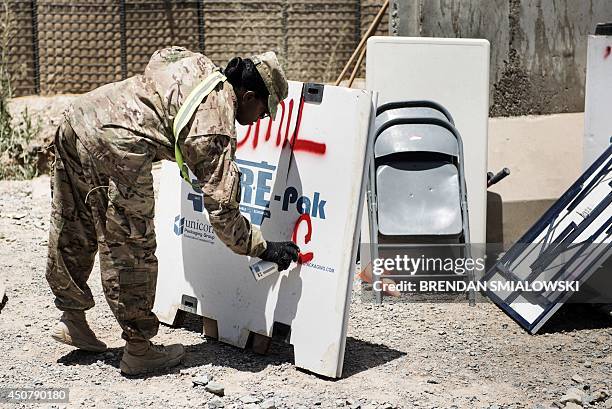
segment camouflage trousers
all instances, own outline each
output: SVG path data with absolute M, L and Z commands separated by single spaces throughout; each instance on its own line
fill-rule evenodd
M 106 300 L 123 330 L 122 336 L 125 340 L 134 341 L 149 339 L 158 333 L 159 321 L 152 311 L 155 294 L 157 275 L 156 243 L 153 220 L 154 214 L 153 178 L 151 173 L 152 159 L 148 161 L 131 181 L 121 177 L 116 170 L 108 169 L 88 153 L 68 124 L 64 123 L 59 127 L 55 137 L 56 162 L 54 166 L 52 207 L 46 278 L 55 296 L 55 304 L 61 310 L 86 310 L 94 307 L 94 300 L 87 282 L 93 267 L 96 253 L 99 253 L 102 284 Z

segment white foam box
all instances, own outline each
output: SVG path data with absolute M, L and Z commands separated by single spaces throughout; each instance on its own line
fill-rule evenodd
M 298 82 L 290 82 L 289 97 L 280 105 L 275 122 L 265 119 L 250 127 L 237 126 L 237 162 L 241 171 L 241 212 L 255 225 L 259 226 L 268 241 L 296 240 L 305 258 L 304 263 L 292 265 L 289 270 L 256 281 L 248 267 L 257 260 L 234 254 L 216 237 L 202 203 L 202 195 L 181 179 L 175 162 L 165 162 L 162 167 L 159 197 L 156 207 L 156 230 L 158 245 L 159 273 L 154 311 L 163 323 L 173 323 L 178 310 L 183 309 L 216 321 L 219 340 L 242 348 L 246 346 L 250 332 L 270 337 L 275 322 L 291 326 L 290 341 L 294 348 L 296 366 L 329 377 L 340 377 L 342 373 L 349 309 L 365 187 L 365 177 L 370 123 L 374 115 L 375 100 L 372 92 L 329 86 L 305 86 Z
M 470 238 L 471 243 L 486 243 L 486 190 L 489 90 L 490 47 L 488 40 L 414 37 L 382 37 L 374 36 L 367 41 L 366 74 L 366 88 L 379 93 L 378 106 L 388 102 L 408 100 L 430 100 L 441 104 L 450 112 L 461 135 L 463 142 L 469 216 Z M 363 231 L 367 232 L 368 228 L 364 226 Z
M 610 110 L 612 106 L 612 77 L 610 73 L 612 69 L 612 36 L 598 35 L 589 35 L 588 40 L 587 65 L 585 95 L 585 125 L 584 144 L 583 169 L 585 170 L 610 146 L 612 135 L 612 122 L 610 118 Z

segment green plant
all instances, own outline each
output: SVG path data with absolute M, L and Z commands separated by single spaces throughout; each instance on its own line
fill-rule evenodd
M 2 13 L 0 17 L 0 179 L 12 178 L 21 179 L 29 179 L 38 175 L 38 153 L 31 144 L 41 131 L 41 120 L 34 121 L 25 108 L 17 125 L 8 108 L 8 102 L 12 95 L 11 77 L 8 68 L 8 49 L 13 29 L 8 0 L 3 0 L 0 6 Z
M 0 179 L 29 179 L 38 176 L 38 150 L 31 144 L 35 140 L 41 129 L 41 120 L 33 121 L 26 108 L 21 114 L 20 122 L 13 128 L 6 139 L 0 139 L 0 151 L 2 155 L 0 158 Z
M 8 70 L 8 47 L 10 40 L 10 34 L 12 30 L 8 4 L 8 0 L 3 0 L 0 4 L 0 9 L 2 13 L 0 17 L 0 138 L 3 139 L 10 133 L 10 117 L 7 105 L 8 99 L 12 98 L 12 93 L 10 77 Z

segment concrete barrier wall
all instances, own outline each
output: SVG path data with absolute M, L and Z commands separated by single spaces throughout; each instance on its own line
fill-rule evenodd
M 489 122 L 488 166 L 490 170 L 496 172 L 507 166 L 511 171 L 511 175 L 489 189 L 487 223 L 487 242 L 503 243 L 506 247 L 520 238 L 535 222 L 571 185 L 582 173 L 584 114 L 580 113 L 541 116 L 532 116 L 508 118 L 492 118 Z
M 576 112 L 584 112 L 584 90 L 586 65 L 587 35 L 592 34 L 597 23 L 612 21 L 612 1 L 608 0 L 392 0 L 390 10 L 390 35 L 447 37 L 486 38 L 491 42 L 491 116 L 508 116 Z

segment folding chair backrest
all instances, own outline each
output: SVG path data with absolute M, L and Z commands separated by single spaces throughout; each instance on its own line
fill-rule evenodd
M 393 102 L 384 104 L 377 108 L 377 115 L 375 123 L 375 129 L 377 129 L 384 123 L 394 119 L 407 118 L 434 118 L 449 122 L 453 126 L 454 122 L 450 113 L 441 105 L 432 101 L 403 101 L 401 102 Z
M 449 129 L 433 124 L 398 124 L 383 130 L 376 139 L 374 146 L 374 157 L 378 158 L 396 153 L 407 152 L 434 152 L 456 157 L 460 154 L 457 139 Z
M 396 119 L 385 123 L 375 142 L 374 151 L 375 158 L 378 158 L 396 153 L 409 152 L 430 152 L 439 153 L 455 157 L 459 156 L 459 141 L 449 126 L 445 126 L 446 122 L 437 119 L 433 120 L 429 120 L 429 123 L 406 123 L 412 120 Z

